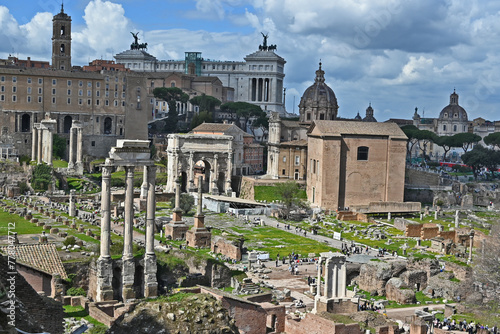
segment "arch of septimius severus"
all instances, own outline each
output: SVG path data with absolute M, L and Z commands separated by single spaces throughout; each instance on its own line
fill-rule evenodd
M 212 194 L 227 193 L 232 193 L 231 184 L 233 149 L 232 136 L 222 135 L 192 134 L 170 134 L 168 137 L 168 175 L 166 192 L 175 192 L 175 183 L 176 177 L 170 176 L 180 176 L 183 181 L 183 190 L 191 192 L 196 191 L 195 178 L 195 166 L 197 162 L 202 161 L 204 165 L 204 172 L 205 176 L 203 188 L 204 192 L 211 192 Z

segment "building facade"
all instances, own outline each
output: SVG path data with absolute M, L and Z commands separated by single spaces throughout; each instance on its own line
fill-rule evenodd
M 231 88 L 234 95 L 230 100 L 252 103 L 260 106 L 266 112 L 278 112 L 284 116 L 285 110 L 283 98 L 283 81 L 285 76 L 284 69 L 286 61 L 275 53 L 276 46 L 265 47 L 261 45 L 257 51 L 246 56 L 243 61 L 223 61 L 203 59 L 200 52 L 185 52 L 185 60 L 160 60 L 143 50 L 127 50 L 115 55 L 116 62 L 133 71 L 146 72 L 173 72 L 205 77 L 218 77 L 224 86 Z
M 402 131 L 395 123 L 384 123 L 341 121 L 314 121 L 308 132 L 308 139 L 307 195 L 312 206 L 333 210 L 347 207 L 367 205 L 371 202 L 403 202 L 404 192 L 406 145 L 407 138 Z

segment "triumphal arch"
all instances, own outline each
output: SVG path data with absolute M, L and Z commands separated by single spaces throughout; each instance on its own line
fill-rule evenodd
M 233 137 L 225 135 L 191 134 L 170 134 L 168 137 L 168 167 L 167 192 L 174 192 L 176 176 L 181 178 L 181 187 L 183 191 L 195 192 L 197 188 L 198 177 L 202 175 L 202 187 L 204 192 L 209 192 L 213 194 L 217 194 L 224 193 L 229 194 L 232 192 L 231 185 L 233 150 Z

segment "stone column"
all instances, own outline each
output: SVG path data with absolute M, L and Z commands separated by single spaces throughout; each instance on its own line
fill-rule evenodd
M 204 227 L 203 213 L 202 210 L 202 195 L 203 181 L 203 177 L 199 175 L 198 182 L 198 193 L 197 212 L 196 217 L 202 217 L 202 219 L 195 219 L 195 223 L 193 227 L 198 228 Z
M 42 146 L 43 130 L 39 128 L 37 131 L 38 133 L 37 144 L 37 164 L 41 164 L 42 162 Z
M 101 242 L 100 256 L 97 262 L 97 285 L 96 298 L 98 302 L 102 301 L 113 300 L 113 295 L 112 280 L 113 276 L 112 269 L 112 260 L 110 254 L 110 203 L 111 189 L 110 185 L 111 175 L 111 167 L 102 167 L 102 185 L 101 208 L 101 233 L 100 244 Z
M 68 168 L 72 169 L 73 167 L 74 169 L 74 127 L 71 127 L 69 131 L 70 135 L 69 151 Z
M 339 273 L 340 267 L 338 262 L 335 262 L 333 266 L 333 275 L 331 292 L 332 291 L 331 297 L 334 298 L 338 298 L 339 296 Z
M 324 297 L 329 298 L 331 297 L 328 290 L 329 290 L 331 284 L 330 279 L 331 281 L 331 259 L 327 258 L 325 263 L 324 282 Z
M 194 156 L 193 152 L 190 152 L 189 157 L 189 171 L 188 175 L 189 181 L 188 192 L 192 192 L 196 191 L 196 188 L 194 184 Z
M 53 134 L 51 130 L 47 130 L 48 134 L 48 152 L 47 163 L 48 165 L 52 165 L 53 155 Z
M 144 260 L 144 297 L 156 297 L 158 294 L 158 286 L 156 278 L 157 269 L 155 252 L 154 251 L 155 205 L 155 190 L 156 168 L 155 166 L 148 166 L 147 179 L 148 184 L 147 199 L 146 226 L 146 252 Z
M 77 164 L 81 164 L 83 159 L 83 132 L 81 127 L 78 127 L 77 130 L 77 153 L 76 162 Z
M 459 210 L 456 210 L 455 219 L 455 228 L 459 228 Z
M 322 259 L 323 258 L 319 257 L 318 262 L 317 283 L 317 291 L 316 295 L 317 297 L 321 297 L 321 288 L 320 290 L 321 284 L 321 275 L 322 263 Z
M 175 206 L 173 212 L 172 221 L 176 222 L 181 221 L 182 221 L 182 211 L 180 207 L 180 181 L 178 177 L 175 182 L 176 187 L 175 188 Z
M 226 194 L 231 195 L 232 191 L 231 185 L 232 167 L 232 150 L 229 150 L 227 153 L 228 157 L 227 162 L 226 181 L 226 190 L 225 188 Z
M 37 130 L 34 126 L 32 129 L 32 161 L 36 161 L 37 156 L 36 152 L 37 154 L 36 148 L 37 150 Z
M 125 214 L 124 231 L 124 246 L 122 259 L 123 263 L 122 282 L 122 296 L 123 302 L 135 298 L 134 287 L 135 265 L 133 254 L 133 219 L 134 215 L 133 202 L 133 190 L 134 166 L 125 166 L 126 174 L 125 208 L 124 216 Z
M 471 229 L 470 234 L 470 241 L 469 254 L 468 263 L 471 263 L 472 261 L 472 257 L 473 241 L 475 232 L 474 229 Z
M 74 198 L 75 190 L 73 189 L 71 190 L 70 191 L 69 204 L 69 208 L 68 212 L 69 216 L 75 217 L 76 215 L 75 199 Z M 104 183 L 104 175 L 103 178 L 103 182 L 101 183 Z M 103 169 L 103 176 L 104 174 L 104 167 Z M 102 206 L 102 201 L 101 204 Z
M 214 155 L 214 159 L 213 170 L 211 179 L 212 186 L 211 184 L 212 190 L 211 188 L 211 193 L 216 195 L 219 193 L 217 185 L 218 171 L 218 155 L 216 154 Z
M 343 261 L 340 265 L 339 285 L 339 297 L 341 298 L 345 298 L 346 296 L 346 263 L 344 262 Z
M 144 166 L 143 169 L 143 182 L 141 186 L 141 190 L 140 199 L 146 199 L 148 195 L 148 171 L 149 167 L 148 166 Z

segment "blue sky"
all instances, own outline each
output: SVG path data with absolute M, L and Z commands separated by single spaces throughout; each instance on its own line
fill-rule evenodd
M 340 106 L 339 113 L 340 117 L 354 117 L 358 111 L 363 115 L 370 101 L 375 111 L 375 116 L 380 122 L 390 118 L 412 118 L 415 106 L 428 117 L 437 117 L 441 109 L 449 103 L 449 96 L 455 87 L 460 97 L 459 103 L 467 110 L 470 119 L 481 117 L 491 120 L 500 120 L 498 108 L 500 101 L 500 2 L 491 0 L 316 0 L 112 0 L 65 0 L 64 9 L 73 19 L 73 65 L 83 65 L 96 58 L 112 59 L 113 55 L 128 48 L 132 40 L 130 31 L 140 32 L 141 42 L 148 42 L 148 51 L 159 59 L 182 59 L 184 51 L 201 51 L 204 58 L 226 60 L 241 60 L 247 55 L 257 50 L 262 38 L 260 32 L 269 33 L 269 43 L 278 45 L 276 53 L 285 58 L 285 86 L 287 90 L 286 110 L 298 112 L 298 104 L 303 91 L 314 81 L 314 73 L 321 58 L 327 84 L 334 90 Z M 12 54 L 24 58 L 50 60 L 52 16 L 60 10 L 60 0 L 36 0 L 10 1 L 0 0 L 0 59 Z

